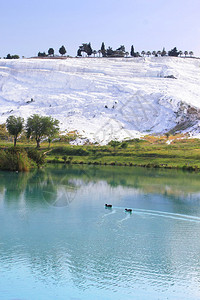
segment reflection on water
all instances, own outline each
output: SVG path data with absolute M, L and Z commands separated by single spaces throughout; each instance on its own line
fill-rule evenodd
M 44 170 L 22 174 L 5 172 L 0 175 L 0 300 L 26 299 L 31 300 L 57 300 L 75 299 L 100 300 L 115 299 L 119 300 L 140 299 L 199 299 L 200 291 L 200 241 L 199 237 L 200 231 L 200 174 L 176 171 L 152 170 L 117 167 L 86 167 L 52 166 Z M 112 203 L 113 209 L 104 208 L 104 203 Z M 133 214 L 126 213 L 124 208 L 133 208 Z

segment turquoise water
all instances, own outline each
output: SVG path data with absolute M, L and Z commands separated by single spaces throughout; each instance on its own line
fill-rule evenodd
M 0 300 L 126 300 L 139 299 L 143 300 L 168 299 L 181 300 L 200 299 L 200 174 L 173 171 L 149 170 L 141 168 L 105 167 L 78 167 L 52 166 L 42 171 L 20 174 L 5 172 L 0 172 Z M 105 209 L 104 203 L 113 203 L 112 209 Z M 125 208 L 133 208 L 132 214 L 125 212 Z

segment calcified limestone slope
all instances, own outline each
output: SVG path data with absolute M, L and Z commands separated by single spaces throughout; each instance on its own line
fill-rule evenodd
M 13 115 L 27 117 L 34 113 L 51 116 L 58 119 L 62 130 L 76 130 L 83 136 L 93 141 L 105 143 L 112 139 L 116 138 L 120 140 L 139 136 L 146 133 L 162 133 L 172 129 L 186 131 L 197 134 L 199 130 L 198 124 L 200 101 L 200 59 L 159 57 L 154 58 L 69 58 L 64 60 L 52 59 L 0 60 L 0 103 L 1 107 L 0 118 L 1 123 L 5 122 L 8 116 Z

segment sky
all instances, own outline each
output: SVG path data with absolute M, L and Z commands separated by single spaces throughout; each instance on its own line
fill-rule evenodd
M 176 46 L 179 50 L 186 51 L 193 51 L 196 56 L 200 56 L 200 0 L 124 0 L 102 0 L 98 1 L 86 0 L 78 0 L 74 1 L 62 0 L 0 0 L 0 57 L 5 57 L 8 53 L 27 57 L 36 56 L 38 52 L 47 52 L 50 47 L 54 48 L 56 54 L 60 48 L 64 44 L 68 55 L 75 56 L 77 52 L 78 47 L 83 43 L 91 42 L 92 49 L 99 50 L 103 41 L 107 47 L 110 46 L 115 49 L 121 45 L 125 45 L 126 51 L 130 51 L 131 45 L 134 45 L 135 51 L 147 51 L 160 50 L 164 47 L 169 50 Z

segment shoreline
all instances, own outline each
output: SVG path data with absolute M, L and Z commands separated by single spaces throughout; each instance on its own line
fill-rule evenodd
M 50 148 L 47 142 L 42 143 L 39 151 L 35 147 L 35 143 L 31 142 L 18 142 L 17 146 L 14 152 L 22 154 L 25 153 L 29 155 L 30 159 L 35 160 L 35 166 L 39 167 L 45 164 L 59 163 L 60 164 L 83 165 L 115 166 L 132 167 L 137 167 L 159 169 L 179 169 L 198 172 L 200 171 L 200 139 L 188 139 L 184 137 L 177 136 L 173 136 L 168 139 L 163 136 L 161 137 L 147 136 L 142 139 L 134 139 L 124 142 L 118 142 L 114 141 L 104 146 L 90 144 L 79 146 L 71 145 L 65 142 L 58 142 L 52 143 Z M 4 164 L 5 159 L 7 159 L 6 155 L 14 150 L 11 143 L 0 143 L 1 164 Z M 170 144 L 165 143 L 169 140 Z M 24 164 L 26 167 L 26 159 Z M 8 161 L 10 164 L 10 159 Z
M 110 162 L 112 163 L 91 162 L 85 162 L 81 161 L 79 162 L 75 161 L 70 163 L 58 160 L 50 160 L 45 162 L 48 165 L 52 164 L 73 165 L 85 165 L 100 166 L 127 167 L 136 167 L 152 169 L 164 169 L 179 170 L 183 170 L 193 172 L 199 172 L 200 170 L 200 168 L 196 166 L 171 166 L 164 164 L 150 164 L 152 163 L 144 164 L 125 163 Z

